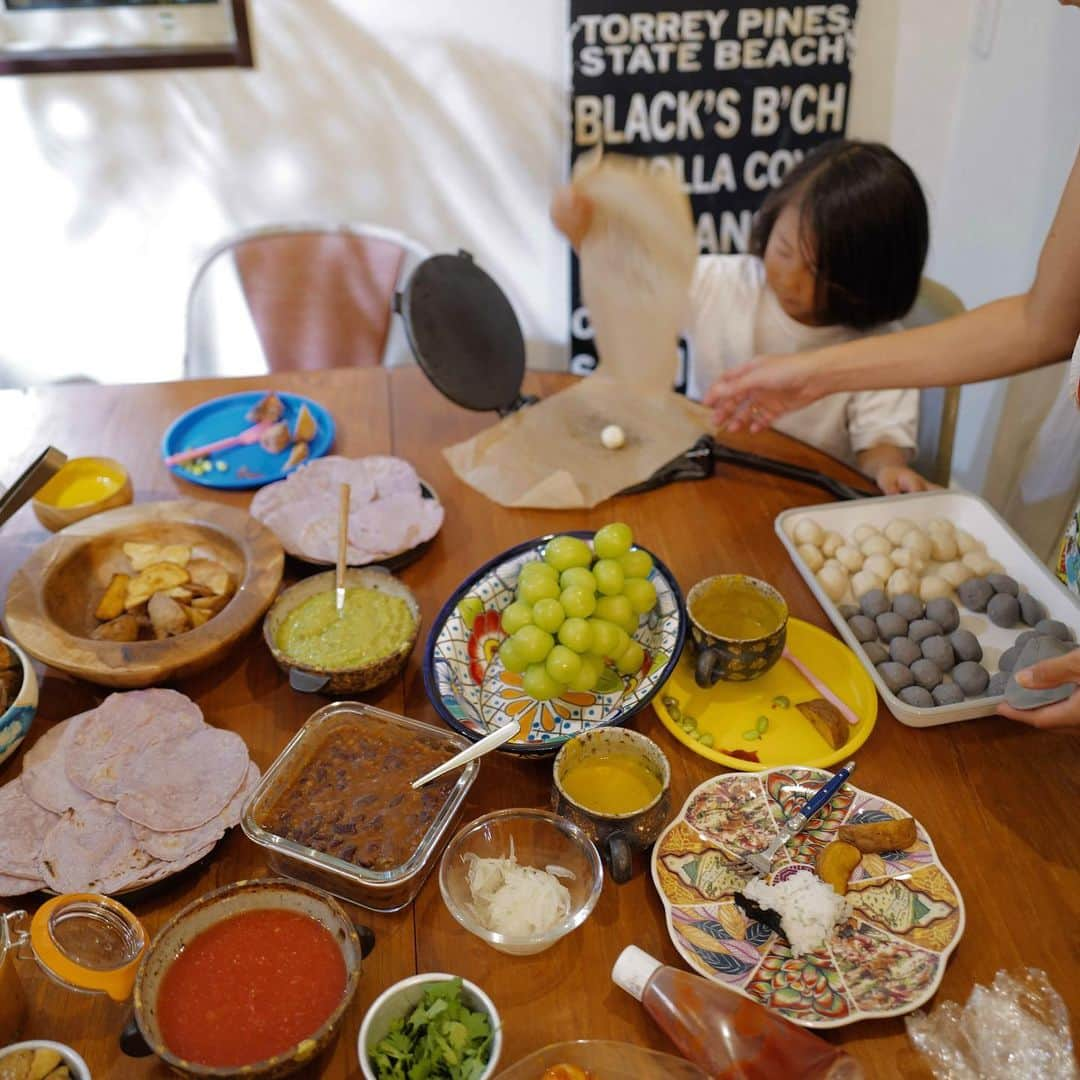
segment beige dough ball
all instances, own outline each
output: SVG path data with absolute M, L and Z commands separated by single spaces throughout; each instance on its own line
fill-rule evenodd
M 784 522 L 783 529 L 788 538 L 795 542 L 795 532 L 797 524 L 800 519 L 789 517 Z
M 991 560 L 989 573 L 1003 574 L 1006 573 L 1004 565 L 997 560 Z
M 964 530 L 957 529 L 955 535 L 958 550 L 961 556 L 973 551 L 983 551 L 985 548 L 982 542 L 977 540 L 969 533 Z
M 861 546 L 864 542 L 872 537 L 880 534 L 880 530 L 874 526 L 867 523 L 858 525 L 853 533 L 855 543 Z
M 800 557 L 810 570 L 815 573 L 821 569 L 824 564 L 824 558 L 821 552 L 814 544 L 804 543 L 798 545 L 797 550 Z
M 990 559 L 984 551 L 971 551 L 962 556 L 962 562 L 972 571 L 974 575 L 981 576 L 994 572 L 994 560 Z
M 860 551 L 853 547 L 845 544 L 836 550 L 834 557 L 844 568 L 848 573 L 854 573 L 861 569 L 864 561 L 863 556 Z
M 953 534 L 939 531 L 930 534 L 931 546 L 931 557 L 936 561 L 944 563 L 950 562 L 958 557 L 958 548 Z
M 877 554 L 887 556 L 891 552 L 893 545 L 884 535 L 876 534 L 861 543 L 860 548 L 865 557 Z
M 848 575 L 844 571 L 837 563 L 829 563 L 817 573 L 817 579 L 826 593 L 833 602 L 840 602 L 847 593 L 849 585 Z
M 950 561 L 941 566 L 937 574 L 955 589 L 974 575 L 972 570 L 963 561 Z
M 844 539 L 840 533 L 833 531 L 826 533 L 821 545 L 822 552 L 827 558 L 834 556 L 837 550 L 845 543 Z
M 825 533 L 821 526 L 811 518 L 802 518 L 795 526 L 794 538 L 798 544 L 812 544 L 819 547 L 824 539 Z
M 952 590 L 948 582 L 940 576 L 934 575 L 928 575 L 923 577 L 920 583 L 918 595 L 924 602 L 943 597 L 950 597 Z
M 931 534 L 938 532 L 944 534 L 955 535 L 955 528 L 951 521 L 945 518 L 938 517 L 930 520 L 926 526 L 926 531 Z
M 886 585 L 886 592 L 890 599 L 903 594 L 918 594 L 920 585 L 918 577 L 906 569 L 896 569 L 888 579 Z
M 929 536 L 925 533 L 918 529 L 912 529 L 902 538 L 901 546 L 916 553 L 924 560 L 930 559 L 932 554 L 932 544 Z
M 893 550 L 890 557 L 896 567 L 906 569 L 918 576 L 924 573 L 927 567 L 926 561 L 914 551 L 903 547 L 898 547 Z
M 851 587 L 854 597 L 858 599 L 872 590 L 884 588 L 884 580 L 877 575 L 863 568 L 851 577 Z
M 890 557 L 884 554 L 871 554 L 864 560 L 862 568 L 875 574 L 884 581 L 888 579 L 893 572 L 895 567 Z
M 891 541 L 894 545 L 898 545 L 905 534 L 916 526 L 913 521 L 905 518 L 896 518 L 889 522 L 884 531 L 885 537 Z

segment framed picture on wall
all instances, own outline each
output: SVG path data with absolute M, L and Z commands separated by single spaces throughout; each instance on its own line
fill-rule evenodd
M 254 67 L 246 0 L 0 0 L 0 75 L 68 72 L 227 66 Z

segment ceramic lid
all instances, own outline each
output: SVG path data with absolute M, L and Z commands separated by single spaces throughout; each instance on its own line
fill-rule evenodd
M 491 276 L 478 266 L 467 251 L 430 256 L 418 265 L 394 300 L 395 310 L 401 315 L 414 356 L 430 381 L 442 394 L 460 406 L 477 411 L 496 411 L 503 416 L 525 403 L 520 393 L 525 371 L 525 345 L 520 325 L 507 297 Z

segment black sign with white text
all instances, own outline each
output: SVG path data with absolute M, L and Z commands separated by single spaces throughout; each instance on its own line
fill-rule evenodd
M 570 0 L 572 62 L 571 161 L 595 147 L 648 159 L 644 167 L 673 171 L 691 198 L 699 248 L 702 253 L 740 253 L 748 250 L 753 214 L 765 195 L 813 147 L 844 134 L 847 116 L 854 23 L 858 0 L 835 3 L 730 3 L 720 8 L 703 9 L 674 4 L 655 11 L 617 0 Z M 583 375 L 597 366 L 587 310 L 581 305 L 577 257 L 572 258 L 571 370 Z

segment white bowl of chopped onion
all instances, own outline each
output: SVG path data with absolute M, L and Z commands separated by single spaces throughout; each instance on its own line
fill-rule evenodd
M 466 826 L 449 844 L 440 862 L 439 879 L 441 894 L 451 914 L 466 929 L 496 949 L 514 955 L 530 955 L 543 951 L 580 926 L 590 915 L 603 887 L 603 868 L 597 849 L 589 837 L 573 823 L 548 811 L 536 809 L 510 809 L 486 814 Z

